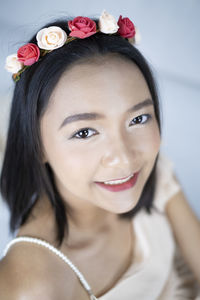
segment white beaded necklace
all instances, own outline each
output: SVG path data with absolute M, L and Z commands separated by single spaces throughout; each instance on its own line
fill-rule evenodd
M 43 246 L 47 248 L 62 259 L 63 261 L 69 265 L 69 266 L 75 273 L 79 279 L 81 283 L 87 292 L 90 298 L 90 300 L 97 300 L 97 299 L 94 295 L 91 288 L 85 279 L 83 275 L 78 269 L 70 260 L 67 256 L 66 256 L 60 251 L 56 248 L 47 242 L 43 240 L 36 238 L 21 236 L 22 237 L 17 237 L 10 241 L 7 245 L 3 252 L 3 256 L 7 256 L 6 255 L 10 247 L 14 244 L 18 242 L 28 242 L 35 243 L 39 245 Z

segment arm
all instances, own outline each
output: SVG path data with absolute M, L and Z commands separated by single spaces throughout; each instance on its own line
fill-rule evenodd
M 188 203 L 182 191 L 180 191 L 171 197 L 166 204 L 166 214 L 172 227 L 173 232 L 177 243 L 187 264 L 193 272 L 199 284 L 200 284 L 200 221 L 194 213 Z
M 56 298 L 54 298 L 49 296 L 48 291 L 44 291 L 44 287 L 37 286 L 34 286 L 34 283 L 30 282 L 28 288 L 24 288 L 24 281 L 26 281 L 26 276 L 28 275 L 24 273 L 22 277 L 15 269 L 15 276 L 19 275 L 21 283 L 18 282 L 19 278 L 13 278 L 14 276 L 10 273 L 13 271 L 5 270 L 1 269 L 1 261 L 0 263 L 0 299 L 3 300 L 35 300 L 39 299 L 46 300 L 52 300 Z

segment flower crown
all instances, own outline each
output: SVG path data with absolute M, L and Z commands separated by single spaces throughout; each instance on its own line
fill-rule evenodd
M 117 22 L 115 18 L 104 10 L 101 15 L 98 22 L 98 30 L 96 27 L 96 23 L 91 19 L 87 17 L 80 16 L 76 17 L 72 20 L 68 21 L 68 27 L 71 32 L 68 37 L 67 34 L 64 30 L 59 27 L 55 26 L 50 26 L 50 27 L 41 29 L 36 35 L 37 45 L 33 43 L 29 43 L 24 45 L 18 49 L 17 53 L 7 56 L 5 66 L 6 70 L 12 73 L 13 80 L 16 82 L 20 79 L 20 74 L 26 70 L 29 67 L 35 63 L 39 60 L 45 55 L 55 49 L 59 48 L 77 38 L 83 39 L 88 37 L 100 31 L 101 32 L 107 34 L 112 34 L 116 33 L 123 37 L 128 39 L 132 43 L 136 43 L 136 28 L 132 22 L 129 18 L 122 18 L 121 14 Z

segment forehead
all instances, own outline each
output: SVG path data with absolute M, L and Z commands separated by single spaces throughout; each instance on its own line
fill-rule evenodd
M 76 111 L 82 107 L 88 110 L 92 106 L 98 106 L 102 108 L 106 106 L 123 105 L 124 99 L 134 101 L 138 102 L 151 97 L 147 84 L 142 73 L 136 65 L 132 61 L 118 55 L 114 55 L 101 56 L 88 60 L 81 61 L 67 69 L 58 82 L 50 98 L 50 107 L 55 105 L 62 106 L 68 106 L 68 108 Z

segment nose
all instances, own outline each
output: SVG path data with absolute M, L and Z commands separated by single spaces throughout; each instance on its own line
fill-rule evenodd
M 131 170 L 132 161 L 134 154 L 130 142 L 127 137 L 126 137 L 119 134 L 114 137 L 110 138 L 109 137 L 108 143 L 105 149 L 104 155 L 103 155 L 101 160 L 103 167 L 107 168 L 112 167 L 114 167 L 128 171 L 129 170 Z

